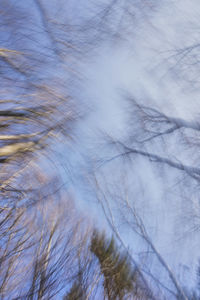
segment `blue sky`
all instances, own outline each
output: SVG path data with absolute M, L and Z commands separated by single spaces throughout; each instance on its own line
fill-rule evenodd
M 102 132 L 107 133 L 115 139 L 125 140 L 127 136 L 138 130 L 139 125 L 124 95 L 128 94 L 141 104 L 156 108 L 168 115 L 198 122 L 199 108 L 199 84 L 198 77 L 199 65 L 193 63 L 195 56 L 180 56 L 178 51 L 196 43 L 199 37 L 198 29 L 199 23 L 200 5 L 198 1 L 169 1 L 155 5 L 147 12 L 143 18 L 137 18 L 126 31 L 122 31 L 123 39 L 111 38 L 101 43 L 94 53 L 82 66 L 83 80 L 80 85 L 80 98 L 84 95 L 85 102 L 91 111 L 86 119 L 80 122 L 80 137 L 77 145 L 85 155 L 89 154 L 92 159 L 99 161 L 113 155 L 106 147 L 103 141 Z M 107 180 L 106 184 L 111 186 L 109 193 L 115 194 L 116 185 L 120 185 L 122 175 L 125 171 L 128 197 L 137 199 L 135 204 L 148 230 L 153 241 L 182 284 L 193 287 L 196 279 L 196 268 L 199 257 L 199 248 L 200 242 L 198 230 L 194 230 L 194 215 L 199 213 L 198 195 L 195 191 L 196 184 L 189 179 L 185 184 L 180 171 L 163 168 L 140 157 L 136 157 L 130 168 L 121 161 L 113 162 L 102 171 L 103 181 Z M 159 140 L 145 146 L 148 150 L 172 159 L 176 161 L 180 160 L 188 165 L 195 165 L 198 160 L 198 154 L 195 149 L 182 143 L 177 136 L 166 137 L 164 144 Z M 135 236 L 131 232 L 122 236 L 129 247 L 133 247 L 133 251 L 138 252 L 145 251 L 145 246 L 139 241 L 134 246 Z M 150 262 L 151 268 L 157 273 L 159 268 L 155 258 L 151 257 Z M 166 282 L 166 274 L 159 270 L 160 278 Z M 184 134 L 194 137 L 190 131 Z M 83 198 L 87 198 L 87 193 L 83 193 Z M 83 204 L 87 207 L 87 200 Z M 89 158 L 89 168 L 91 166 Z
M 48 172 L 58 172 L 62 177 L 67 191 L 72 194 L 77 205 L 87 217 L 104 228 L 107 227 L 105 219 L 97 200 L 96 188 L 93 175 L 99 180 L 100 187 L 110 203 L 116 220 L 116 225 L 124 242 L 131 250 L 135 259 L 156 274 L 160 274 L 160 279 L 171 287 L 171 283 L 166 278 L 166 273 L 159 264 L 155 256 L 151 255 L 145 260 L 141 253 L 148 250 L 147 246 L 124 221 L 129 221 L 129 216 L 122 208 L 127 198 L 136 209 L 144 223 L 151 239 L 183 286 L 194 287 L 196 278 L 196 267 L 199 257 L 199 208 L 198 184 L 182 172 L 162 166 L 140 156 L 134 156 L 131 160 L 116 159 L 103 163 L 118 154 L 118 148 L 112 147 L 109 138 L 115 141 L 119 140 L 133 146 L 139 146 L 135 141 L 146 137 L 142 121 L 127 96 L 136 100 L 138 104 L 154 108 L 170 117 L 182 118 L 198 125 L 199 113 L 199 47 L 186 53 L 182 51 L 193 45 L 198 45 L 199 36 L 200 2 L 195 0 L 154 1 L 135 1 L 134 5 L 128 2 L 116 1 L 111 9 L 105 12 L 103 8 L 107 1 L 57 1 L 41 1 L 47 10 L 50 26 L 57 26 L 58 21 L 63 24 L 67 24 L 65 38 L 73 48 L 59 62 L 55 61 L 52 46 L 60 36 L 51 36 L 44 33 L 44 24 L 34 1 L 10 1 L 11 9 L 16 4 L 31 15 L 25 32 L 29 34 L 25 44 L 16 41 L 19 49 L 29 45 L 38 53 L 40 59 L 48 60 L 49 64 L 43 64 L 36 70 L 37 78 L 51 81 L 53 86 L 65 95 L 69 94 L 79 117 L 72 128 L 73 140 L 64 140 L 61 136 L 51 148 L 56 150 L 53 158 L 55 162 Z M 177 133 L 145 144 L 142 149 L 190 166 L 199 166 L 198 132 L 183 131 L 181 137 Z M 51 47 L 51 59 L 44 56 Z M 64 106 L 62 114 L 67 114 L 68 107 Z M 37 42 L 28 44 L 31 39 Z M 49 163 L 44 161 L 44 168 Z

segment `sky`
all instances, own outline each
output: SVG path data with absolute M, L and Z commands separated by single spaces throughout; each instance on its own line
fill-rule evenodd
M 77 128 L 78 136 L 77 147 L 87 159 L 88 168 L 101 177 L 100 181 L 104 189 L 103 183 L 106 177 L 106 185 L 110 185 L 109 194 L 116 195 L 116 185 L 120 191 L 121 177 L 126 178 L 125 182 L 127 194 L 138 210 L 154 243 L 183 286 L 193 288 L 196 284 L 196 271 L 199 258 L 199 250 L 200 242 L 198 228 L 199 203 L 198 198 L 198 184 L 185 176 L 179 171 L 160 166 L 140 157 L 135 157 L 131 164 L 127 164 L 122 160 L 115 160 L 98 170 L 99 161 L 103 161 L 114 155 L 104 140 L 105 134 L 110 136 L 115 140 L 125 140 L 139 130 L 140 125 L 133 109 L 126 99 L 126 94 L 136 100 L 140 104 L 155 108 L 171 117 L 178 117 L 198 123 L 199 109 L 199 77 L 198 49 L 184 54 L 182 50 L 199 42 L 199 25 L 200 5 L 199 1 L 160 1 L 159 5 L 152 1 L 152 6 L 147 9 L 142 8 L 140 13 L 136 12 L 135 17 L 128 26 L 126 22 L 119 25 L 118 30 L 122 37 L 113 36 L 104 40 L 92 51 L 92 55 L 81 64 L 83 79 L 79 85 L 79 92 L 77 96 L 84 100 L 89 112 Z M 174 134 L 163 141 L 159 139 L 145 146 L 150 151 L 190 165 L 197 166 L 198 162 L 198 156 L 197 149 L 182 141 L 178 135 Z M 144 251 L 147 247 L 126 229 L 120 227 L 126 244 L 137 253 Z M 86 181 L 82 180 L 79 172 L 79 178 L 83 185 L 83 193 L 79 192 L 79 197 L 83 199 L 83 208 L 88 212 L 87 201 L 89 188 Z M 158 273 L 159 265 L 155 257 L 151 256 L 149 260 L 150 267 L 153 272 Z M 198 137 L 198 133 L 187 131 L 183 133 L 192 139 Z M 159 270 L 161 280 L 166 283 L 166 274 Z M 85 177 L 85 168 L 82 173 Z M 124 194 L 124 185 L 122 189 Z
M 52 29 L 58 20 L 63 24 L 67 24 L 65 38 L 71 46 L 62 62 L 55 62 L 52 49 L 57 37 L 44 34 L 44 21 L 38 12 L 37 1 L 23 1 L 17 4 L 26 12 L 31 7 L 31 17 L 25 30 L 26 34 L 34 28 L 33 36 L 29 35 L 27 40 L 37 41 L 30 44 L 38 54 L 40 59 L 48 60 L 48 67 L 42 70 L 44 63 L 37 69 L 38 79 L 51 80 L 55 87 L 62 90 L 63 95 L 69 94 L 73 101 L 78 117 L 73 126 L 71 140 L 61 140 L 51 146 L 55 151 L 53 158 L 55 162 L 51 172 L 55 169 L 60 172 L 67 190 L 73 195 L 77 205 L 83 213 L 101 227 L 109 230 L 97 196 L 94 175 L 97 180 L 101 190 L 106 196 L 112 209 L 116 224 L 122 239 L 138 263 L 148 269 L 170 288 L 173 288 L 165 271 L 154 254 L 143 255 L 150 247 L 131 229 L 132 215 L 124 208 L 125 198 L 136 209 L 144 224 L 150 238 L 183 287 L 192 288 L 196 285 L 196 270 L 199 258 L 199 248 L 200 244 L 199 231 L 200 216 L 199 209 L 199 183 L 193 179 L 185 172 L 158 163 L 140 155 L 133 155 L 126 158 L 117 157 L 122 149 L 114 142 L 120 141 L 131 147 L 135 147 L 189 166 L 198 167 L 199 161 L 199 132 L 191 129 L 182 129 L 181 133 L 176 132 L 163 138 L 159 137 L 142 145 L 138 142 L 147 137 L 148 133 L 144 130 L 144 126 L 151 126 L 144 122 L 135 105 L 135 101 L 140 105 L 156 109 L 169 117 L 180 118 L 198 125 L 199 111 L 199 71 L 200 1 L 194 0 L 142 1 L 109 1 L 113 6 L 108 6 L 108 1 L 81 0 L 69 1 L 62 0 L 42 1 L 47 10 Z M 29 45 L 16 39 L 16 45 L 22 48 Z M 51 53 L 52 59 L 44 57 L 49 48 Z M 63 115 L 68 112 L 66 106 L 63 110 Z M 11 8 L 15 6 L 15 1 L 11 1 Z M 158 125 L 157 130 L 161 130 Z

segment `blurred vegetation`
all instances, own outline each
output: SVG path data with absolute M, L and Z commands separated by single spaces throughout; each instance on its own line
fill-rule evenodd
M 67 15 L 68 1 L 63 10 L 64 1 L 54 1 L 30 0 L 24 1 L 2 0 L 0 4 L 0 170 L 0 299 L 43 299 L 90 300 L 97 299 L 120 300 L 130 299 L 137 300 L 157 299 L 146 284 L 129 254 L 122 249 L 117 235 L 109 239 L 104 233 L 95 229 L 88 219 L 82 216 L 75 206 L 74 199 L 68 191 L 63 189 L 64 180 L 60 173 L 63 167 L 66 171 L 65 177 L 71 181 L 70 172 L 67 168 L 69 162 L 66 147 L 67 142 L 72 144 L 74 128 L 80 116 L 80 104 L 72 97 L 71 88 L 74 78 L 79 78 L 78 66 L 96 45 L 105 40 L 107 36 L 122 38 L 121 31 L 114 29 L 119 17 L 113 17 L 113 12 L 118 16 L 117 8 L 120 1 L 109 1 L 104 5 L 99 5 L 99 10 L 95 17 L 75 23 L 71 22 L 72 16 Z M 133 5 L 129 0 L 126 8 L 123 3 L 123 13 L 129 12 L 126 20 L 120 17 L 122 31 L 133 16 L 135 7 L 141 7 L 137 0 Z M 62 151 L 66 151 L 65 162 L 59 158 Z M 194 294 L 193 299 L 200 299 Z
M 0 6 L 0 87 L 1 91 L 0 102 L 0 242 L 0 299 L 58 299 L 65 293 L 64 299 L 98 299 L 102 292 L 110 299 L 121 298 L 131 291 L 134 274 L 129 270 L 125 257 L 121 257 L 118 252 L 113 240 L 106 245 L 107 241 L 96 232 L 94 237 L 92 227 L 89 222 L 78 213 L 74 204 L 74 200 L 68 192 L 62 188 L 64 183 L 59 168 L 63 167 L 64 162 L 58 159 L 66 141 L 72 142 L 73 138 L 73 127 L 79 117 L 79 110 L 70 92 L 71 83 L 78 74 L 76 66 L 83 50 L 94 46 L 93 36 L 95 29 L 94 25 L 92 33 L 84 34 L 88 29 L 92 28 L 90 23 L 82 32 L 81 27 L 74 26 L 60 11 L 60 20 L 57 15 L 62 6 L 62 1 L 57 1 L 55 10 L 49 8 L 48 4 L 40 0 L 21 2 L 2 0 Z M 105 260 L 95 248 L 99 246 L 102 251 L 106 251 Z M 106 270 L 110 263 L 113 270 Z M 120 276 L 113 273 L 120 272 Z M 66 173 L 66 178 L 71 176 Z

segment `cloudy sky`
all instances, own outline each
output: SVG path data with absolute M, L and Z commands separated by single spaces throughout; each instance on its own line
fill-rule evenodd
M 130 138 L 142 138 L 142 129 L 131 103 L 127 98 L 133 98 L 138 104 L 154 108 L 170 117 L 179 118 L 198 124 L 199 110 L 199 25 L 200 5 L 199 1 L 162 1 L 158 4 L 153 1 L 143 1 L 142 5 L 133 5 L 123 10 L 121 5 L 115 7 L 114 13 L 110 13 L 109 18 L 112 34 L 100 37 L 97 44 L 81 64 L 82 79 L 78 84 L 78 97 L 83 101 L 87 112 L 85 117 L 77 127 L 77 148 L 86 159 L 87 168 L 101 177 L 102 188 L 106 188 L 103 182 L 106 177 L 106 186 L 109 186 L 109 197 L 116 194 L 116 184 L 121 193 L 125 193 L 125 185 L 128 196 L 142 218 L 149 234 L 157 248 L 183 285 L 191 286 L 195 284 L 200 242 L 198 228 L 199 217 L 198 183 L 194 181 L 182 171 L 154 162 L 147 158 L 137 156 L 129 163 L 117 158 L 108 163 L 101 163 L 116 155 L 105 136 L 117 141 L 125 141 L 131 146 Z M 177 132 L 163 138 L 158 138 L 142 146 L 147 151 L 186 165 L 198 167 L 199 156 L 197 148 L 198 132 L 183 130 L 181 138 Z M 79 171 L 79 179 L 83 184 L 78 193 L 83 202 L 83 209 L 89 210 L 87 203 L 87 198 L 90 203 L 92 197 L 87 195 L 89 188 L 85 179 L 85 164 L 83 169 L 79 168 L 80 159 L 74 158 Z M 147 248 L 127 229 L 123 228 L 119 226 L 126 244 L 138 254 Z M 149 260 L 150 267 L 157 272 L 158 263 L 152 255 Z M 197 144 L 193 146 L 194 138 Z M 166 283 L 166 273 L 163 277 Z M 119 19 L 113 21 L 114 16 Z
M 199 258 L 200 237 L 199 166 L 200 157 L 199 152 L 199 99 L 200 83 L 199 74 L 200 2 L 196 0 L 141 1 L 103 0 L 79 0 L 25 1 L 17 2 L 13 0 L 8 4 L 3 0 L 3 7 L 13 21 L 5 19 L 5 33 L 2 29 L 2 39 L 5 47 L 36 54 L 37 59 L 31 61 L 36 70 L 27 79 L 40 83 L 46 80 L 51 88 L 70 98 L 76 113 L 76 121 L 69 127 L 71 138 L 52 145 L 54 164 L 49 172 L 60 172 L 66 188 L 73 196 L 77 205 L 87 217 L 100 226 L 110 230 L 102 209 L 103 204 L 109 220 L 114 219 L 113 225 L 119 234 L 121 241 L 129 249 L 132 256 L 142 267 L 146 273 L 150 272 L 170 289 L 174 288 L 169 276 L 168 265 L 183 288 L 193 288 L 196 284 L 196 271 Z M 16 78 L 18 85 L 9 86 L 10 95 L 20 96 L 20 84 L 26 84 L 22 74 Z M 141 221 L 146 231 L 146 241 L 139 230 L 137 220 Z M 61 108 L 63 115 L 68 114 L 69 106 Z M 44 168 L 50 168 L 47 162 L 43 160 Z M 160 254 L 165 264 L 159 259 Z

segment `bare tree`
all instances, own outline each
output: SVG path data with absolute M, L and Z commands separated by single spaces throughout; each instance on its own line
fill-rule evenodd
M 1 266 L 0 277 L 0 299 L 51 299 L 68 285 L 75 275 L 76 257 L 84 230 L 79 228 L 81 221 L 78 216 L 73 215 L 72 200 L 67 194 L 63 201 L 60 191 L 64 184 L 59 172 L 63 163 L 56 156 L 58 152 L 56 146 L 62 140 L 66 140 L 73 135 L 71 123 L 76 119 L 75 112 L 70 95 L 69 83 L 74 75 L 69 66 L 76 50 L 67 40 L 67 31 L 61 24 L 52 26 L 51 11 L 40 1 L 28 1 L 32 9 L 24 3 L 17 3 L 13 1 L 2 1 L 0 5 L 1 25 L 0 42 L 1 89 L 0 106 L 0 197 L 1 201 L 0 214 L 0 232 L 1 236 L 0 255 Z
M 68 208 L 59 193 L 64 184 L 57 168 L 62 168 L 62 162 L 57 158 L 64 147 L 57 146 L 73 138 L 73 125 L 79 114 L 78 107 L 71 95 L 71 85 L 75 77 L 78 77 L 78 61 L 86 57 L 89 52 L 109 37 L 116 41 L 123 38 L 124 31 L 131 32 L 130 21 L 137 20 L 151 8 L 143 1 L 134 3 L 114 0 L 96 5 L 95 13 L 75 22 L 71 22 L 72 16 L 68 17 L 62 1 L 50 4 L 41 0 L 27 1 L 28 5 L 22 2 L 3 0 L 0 5 L 0 44 L 1 91 L 0 106 L 0 233 L 1 237 L 0 250 L 0 294 L 2 299 L 11 298 L 20 299 L 51 299 L 66 289 L 66 299 L 72 299 L 78 288 L 79 296 L 85 299 L 92 299 L 102 291 L 103 276 L 101 270 L 93 260 L 92 255 L 87 253 L 90 234 L 89 229 L 80 229 L 82 223 L 76 215 L 72 218 L 72 208 Z M 198 149 L 198 137 L 200 127 L 198 123 L 169 116 L 158 109 L 142 105 L 133 99 L 129 99 L 137 120 L 137 134 L 130 133 L 129 138 L 121 141 L 111 140 L 110 144 L 115 144 L 116 154 L 107 160 L 103 164 L 123 158 L 143 157 L 151 163 L 181 172 L 185 181 L 189 181 L 198 188 L 200 169 L 194 164 L 188 164 L 173 155 L 163 155 L 163 150 L 169 136 L 175 136 L 185 145 L 193 145 L 192 149 Z M 173 286 L 172 290 L 167 287 L 146 268 L 142 268 L 128 250 L 129 256 L 144 287 L 148 290 L 150 299 L 156 299 L 151 290 L 147 277 L 176 297 L 187 299 L 177 279 L 155 246 L 138 211 L 124 196 L 120 198 L 120 211 L 123 207 L 122 219 L 132 230 L 140 236 L 165 270 Z M 113 210 L 110 206 L 108 196 L 102 193 L 101 182 L 95 185 L 98 197 L 111 228 L 122 244 L 125 245 L 113 217 Z M 159 151 L 154 151 L 153 143 L 159 139 L 161 142 Z
M 139 185 L 140 193 L 137 190 L 137 173 L 140 181 L 140 173 L 135 169 L 140 166 L 139 161 L 143 167 L 152 168 L 157 176 L 166 183 L 169 175 L 177 181 L 176 188 L 176 198 L 171 201 L 177 202 L 177 197 L 182 197 L 183 206 L 182 216 L 187 222 L 182 231 L 183 235 L 199 228 L 199 201 L 197 200 L 199 188 L 199 178 L 200 170 L 198 166 L 199 155 L 198 152 L 199 144 L 198 140 L 200 127 L 198 121 L 194 120 L 189 120 L 174 116 L 170 116 L 157 107 L 151 107 L 141 104 L 145 101 L 136 101 L 133 97 L 128 97 L 131 118 L 129 121 L 130 126 L 124 139 L 118 140 L 107 136 L 108 145 L 114 149 L 116 154 L 104 159 L 98 168 L 96 172 L 95 186 L 97 191 L 97 197 L 103 209 L 109 224 L 116 235 L 125 248 L 127 247 L 120 232 L 123 227 L 129 232 L 133 232 L 133 238 L 137 235 L 145 246 L 144 257 L 146 251 L 146 257 L 156 257 L 157 262 L 167 275 L 170 284 L 164 283 L 157 274 L 151 272 L 148 266 L 149 258 L 144 259 L 139 269 L 147 280 L 158 286 L 160 290 L 168 292 L 176 299 L 188 299 L 187 293 L 181 285 L 176 274 L 170 267 L 156 245 L 152 234 L 151 221 L 148 221 L 148 211 L 146 214 L 145 203 L 141 190 L 143 185 Z M 130 187 L 130 181 L 136 182 L 135 189 Z M 139 263 L 133 254 L 130 254 L 135 264 Z M 109 175 L 110 168 L 115 175 L 111 179 Z M 175 142 L 176 148 L 172 146 Z M 160 201 L 165 201 L 161 197 Z

